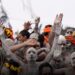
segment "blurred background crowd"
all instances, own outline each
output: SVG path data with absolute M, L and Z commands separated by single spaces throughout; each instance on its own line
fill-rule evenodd
M 0 16 L 0 75 L 75 75 L 75 42 L 75 28 L 71 27 L 69 27 L 67 26 L 64 30 L 63 27 L 62 22 L 64 15 L 63 17 L 63 13 L 57 14 L 53 23 L 53 25 L 49 24 L 46 24 L 42 31 L 41 33 L 41 30 L 42 24 L 40 24 L 41 18 L 42 17 L 37 17 L 34 19 L 34 23 L 33 22 L 29 20 L 30 21 L 25 21 L 23 25 L 23 29 L 21 31 L 17 32 L 16 31 L 16 35 L 14 38 L 15 33 L 13 31 L 11 24 L 9 23 L 9 19 L 5 11 L 1 7 L 1 12 L 2 14 Z M 34 27 L 32 30 L 32 24 L 34 24 Z

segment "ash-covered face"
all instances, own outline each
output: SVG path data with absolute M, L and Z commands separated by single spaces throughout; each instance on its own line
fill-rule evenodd
M 72 29 L 67 29 L 67 31 L 65 33 L 66 36 L 72 35 L 73 31 Z
M 36 61 L 37 57 L 37 52 L 35 48 L 32 47 L 28 49 L 26 53 L 26 57 L 27 61 Z
M 74 51 L 71 55 L 71 64 L 74 68 L 75 66 L 75 53 Z

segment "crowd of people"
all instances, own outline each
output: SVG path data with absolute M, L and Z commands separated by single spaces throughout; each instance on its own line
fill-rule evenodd
M 65 28 L 67 29 L 63 30 L 62 25 L 63 14 L 61 13 L 57 15 L 54 21 L 53 25 L 51 25 L 49 24 L 45 26 L 42 33 L 40 33 L 39 22 L 40 24 L 40 19 L 38 16 L 35 20 L 35 26 L 32 32 L 30 33 L 29 31 L 31 27 L 32 23 L 29 21 L 24 23 L 24 29 L 20 31 L 16 38 L 13 38 L 13 34 L 12 30 L 8 28 L 5 33 L 5 30 L 7 28 L 3 27 L 3 31 L 4 31 L 2 34 L 0 34 L 1 41 L 0 39 L 0 62 L 1 60 L 0 67 L 0 75 L 75 75 L 75 44 L 75 33 L 74 29 L 70 28 Z M 2 60 L 4 61 L 1 61 Z

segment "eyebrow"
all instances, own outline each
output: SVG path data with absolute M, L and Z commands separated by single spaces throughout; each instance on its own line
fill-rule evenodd
M 30 54 L 30 52 L 37 53 L 35 51 L 29 51 Z
M 72 59 L 75 59 L 75 57 L 72 57 Z

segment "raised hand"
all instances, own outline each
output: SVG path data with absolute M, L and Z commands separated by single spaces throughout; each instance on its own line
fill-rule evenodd
M 27 39 L 29 40 L 25 41 L 25 45 L 29 46 L 33 46 L 38 45 L 40 44 L 36 41 L 38 40 L 32 39 Z
M 25 30 L 29 30 L 31 27 L 31 23 L 32 22 L 28 21 L 24 23 L 24 28 Z
M 34 31 L 35 33 L 39 33 L 39 29 L 38 26 L 40 22 L 40 17 L 37 17 L 35 20 L 35 24 Z
M 56 17 L 54 21 L 53 32 L 55 32 L 58 36 L 61 32 L 62 26 L 61 26 L 63 15 L 61 12 L 58 16 L 57 14 Z
M 37 17 L 35 20 L 35 24 L 38 25 L 40 21 L 40 17 Z
M 63 15 L 61 12 L 58 16 L 57 14 L 54 22 L 54 25 L 61 25 L 62 21 Z
M 52 31 L 49 35 L 49 44 L 51 48 L 52 46 L 55 35 L 58 35 L 56 36 L 60 35 L 62 27 L 61 25 L 62 21 L 63 15 L 61 12 L 58 16 L 57 14 L 56 17 L 54 21 L 54 24 L 52 28 Z

